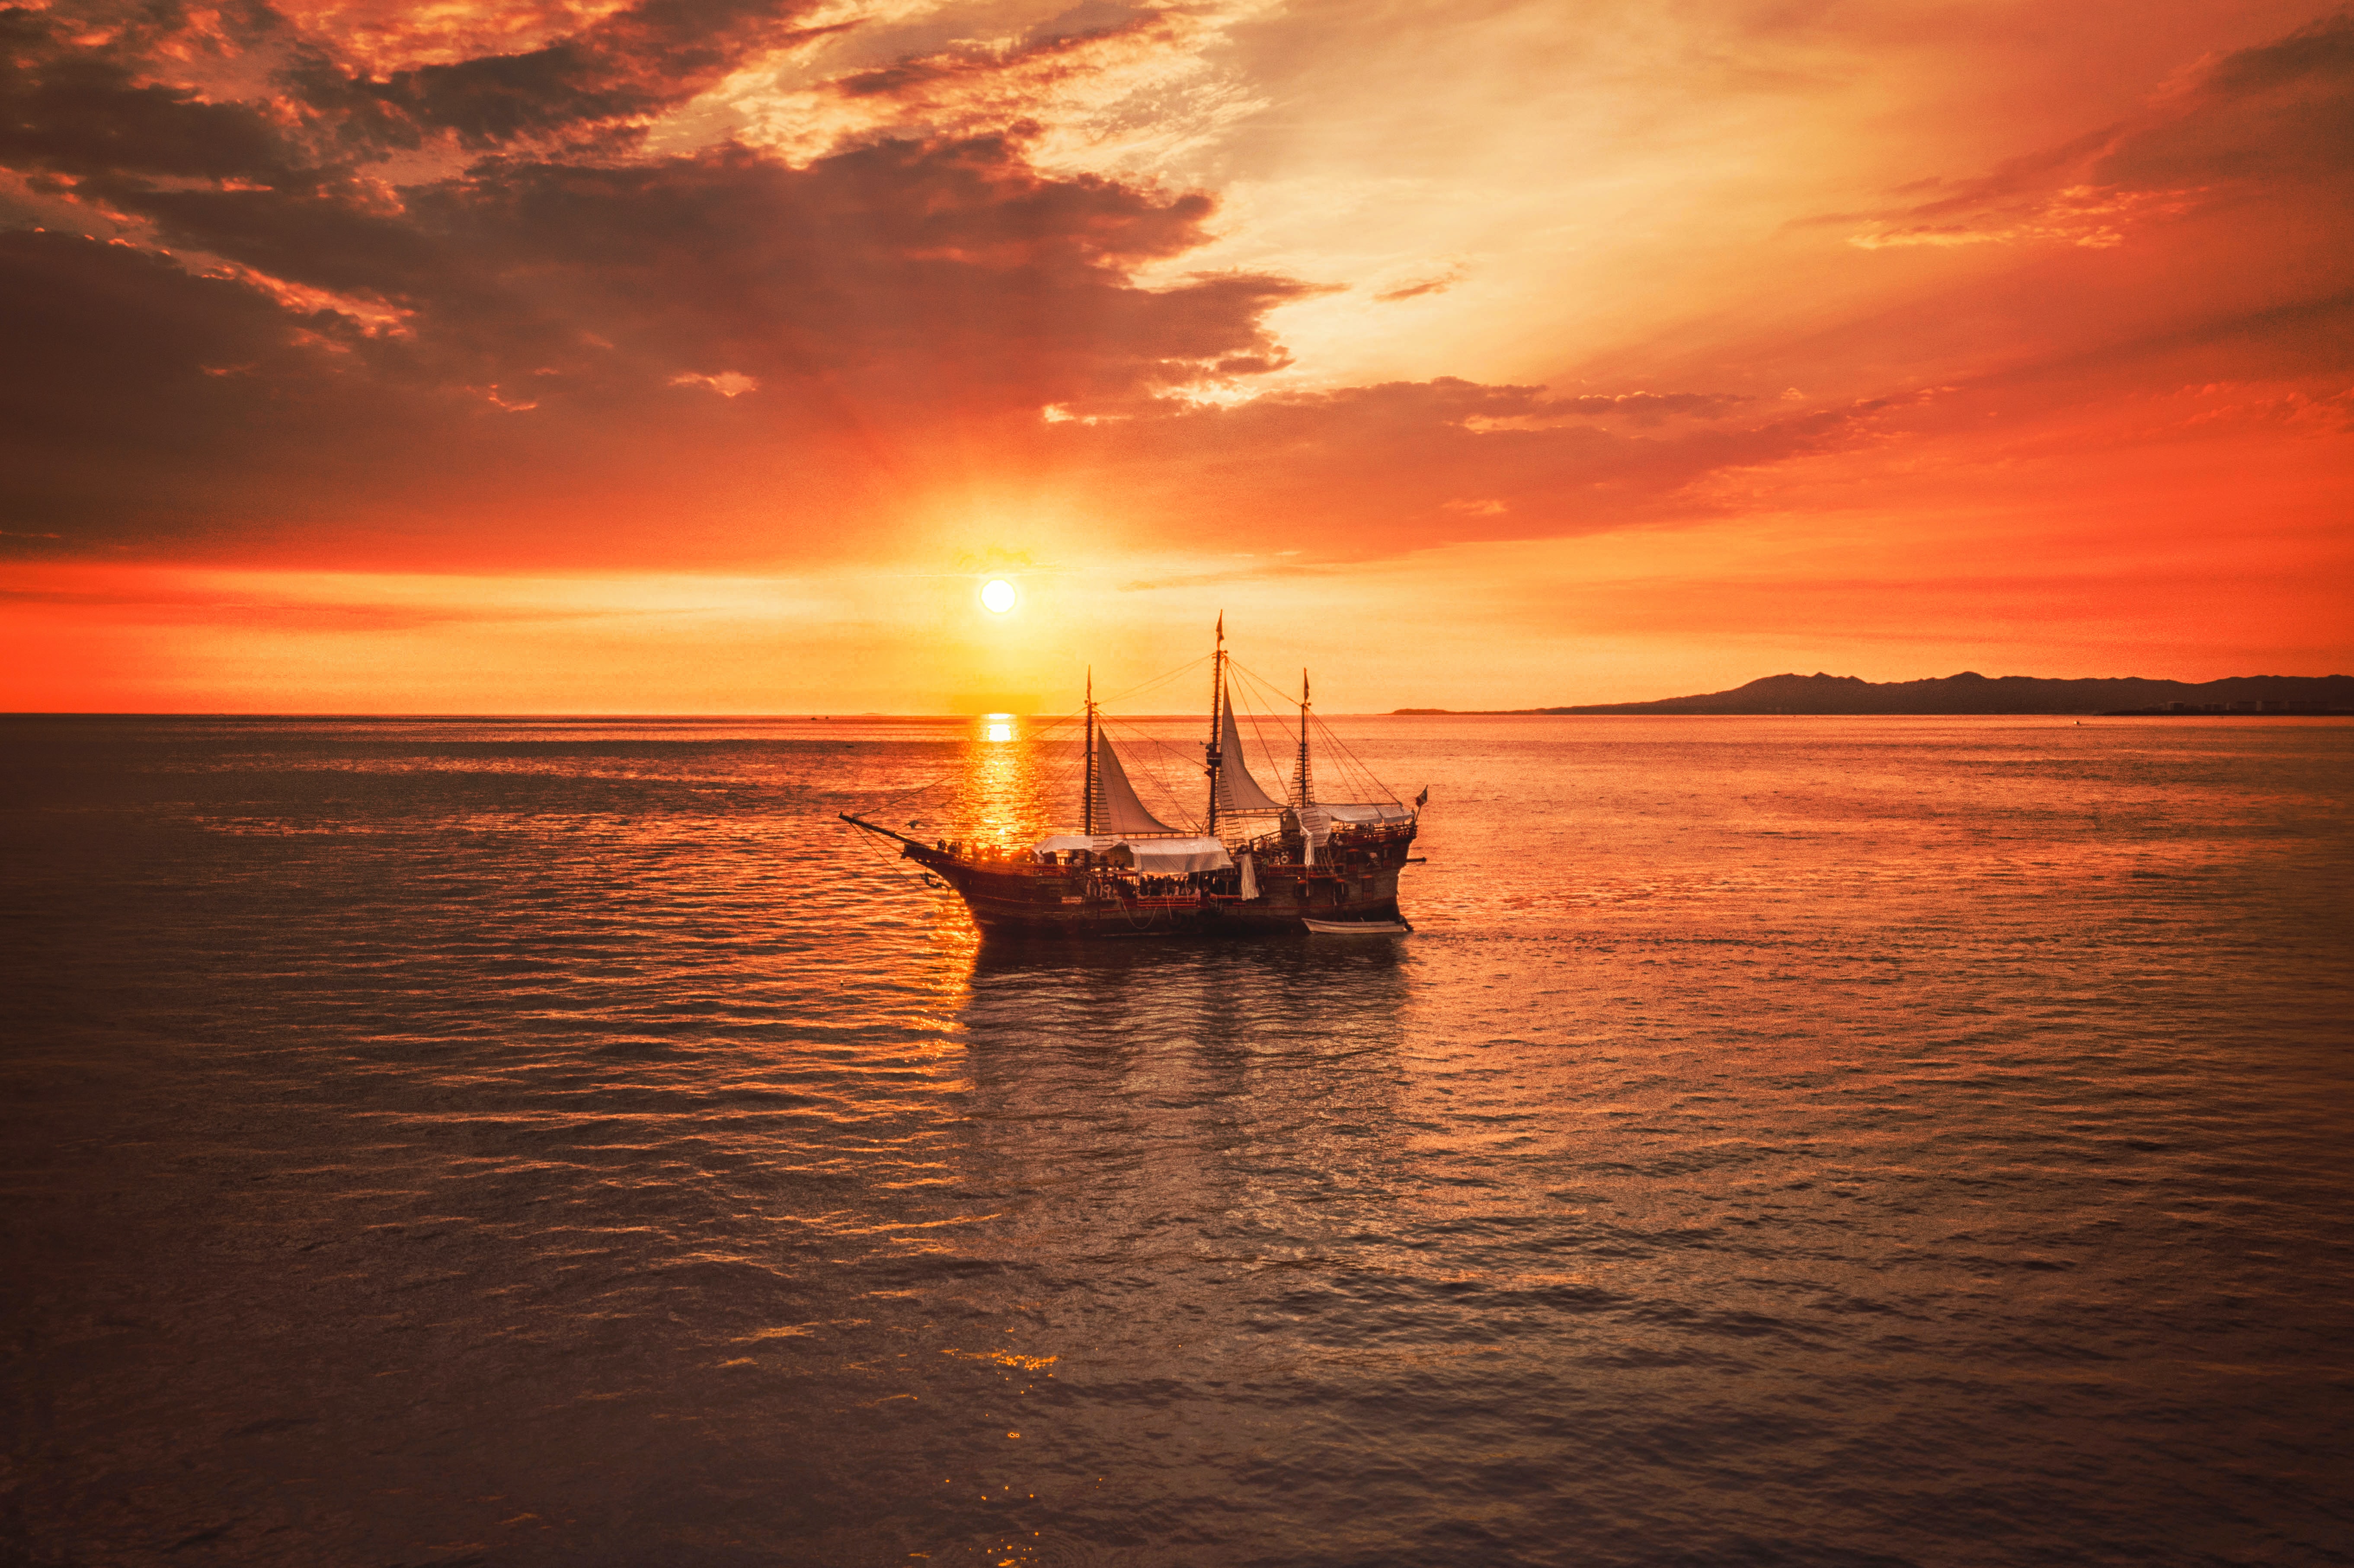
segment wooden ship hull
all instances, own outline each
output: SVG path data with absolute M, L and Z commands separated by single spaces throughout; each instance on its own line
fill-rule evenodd
M 1385 924 L 1402 922 L 1397 888 L 1416 829 L 1408 823 L 1328 842 L 1334 852 L 1331 863 L 1256 863 L 1256 898 L 1244 898 L 1240 868 L 1163 878 L 1097 864 L 1029 863 L 1012 859 L 968 859 L 954 852 L 902 839 L 902 854 L 960 895 L 978 927 L 987 934 L 1078 938 L 1138 936 L 1306 934 L 1305 921 Z
M 897 843 L 899 855 L 922 869 L 926 882 L 955 891 L 985 935 L 1060 938 L 1201 935 L 1267 936 L 1405 932 L 1397 895 L 1427 791 L 1410 807 L 1394 800 L 1336 802 L 1318 797 L 1310 740 L 1310 705 L 1303 675 L 1296 770 L 1282 799 L 1267 792 L 1245 764 L 1230 691 L 1221 621 L 1213 668 L 1211 726 L 1203 751 L 1207 787 L 1202 831 L 1162 821 L 1139 798 L 1090 693 L 1086 710 L 1086 770 L 1076 832 L 1055 833 L 1028 850 L 936 840 L 928 843 L 850 812 L 841 819 L 870 835 Z

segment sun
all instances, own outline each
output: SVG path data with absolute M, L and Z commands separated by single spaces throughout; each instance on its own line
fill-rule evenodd
M 1008 613 L 1015 607 L 1018 599 L 1017 591 L 1012 583 L 1002 578 L 995 578 L 987 582 L 981 590 L 981 600 L 984 608 L 993 614 L 1002 615 Z

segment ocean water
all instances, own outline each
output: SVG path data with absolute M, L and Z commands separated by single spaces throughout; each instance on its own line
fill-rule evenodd
M 833 818 L 861 808 L 982 837 L 1046 825 L 1032 797 L 1067 772 L 1056 746 L 950 723 L 6 721 L 0 728 L 5 864 L 7 1456 L 0 1561 L 14 1564 L 1684 1564 L 2336 1563 L 2354 1561 L 2354 1059 L 2348 1047 L 2354 726 L 2320 720 L 1335 719 L 1374 773 L 1433 797 L 1402 899 L 1415 936 L 1002 950 Z

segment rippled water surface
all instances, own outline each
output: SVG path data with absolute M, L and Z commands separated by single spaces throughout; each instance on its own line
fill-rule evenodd
M 833 820 L 948 769 L 963 831 L 1019 832 L 1049 755 L 951 724 L 5 722 L 9 1436 L 3 1562 L 39 1564 L 1437 1563 L 2309 1563 L 2354 1562 L 2349 947 L 2354 726 L 2323 721 L 1775 720 L 1336 720 L 1368 765 L 1433 800 L 1403 897 L 1414 937 L 1002 951 Z

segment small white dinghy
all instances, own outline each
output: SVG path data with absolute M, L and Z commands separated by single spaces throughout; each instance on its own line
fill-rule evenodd
M 1311 933 L 1333 935 L 1398 935 L 1410 934 L 1414 928 L 1403 920 L 1390 921 L 1331 921 L 1303 917 L 1303 923 Z

